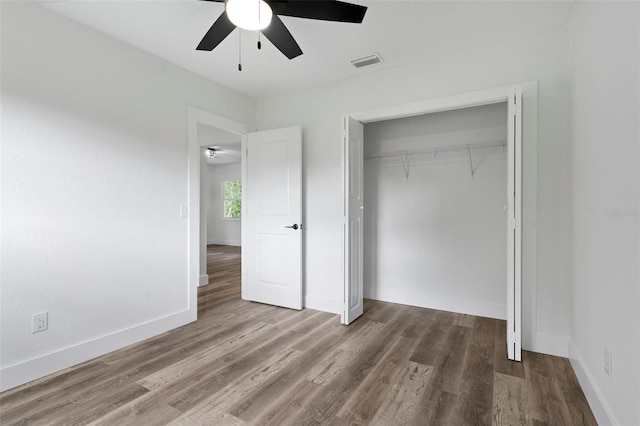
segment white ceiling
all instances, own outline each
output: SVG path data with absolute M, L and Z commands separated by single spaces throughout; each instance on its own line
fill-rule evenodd
M 574 1 L 490 1 L 352 0 L 369 8 L 362 24 L 350 24 L 285 17 L 281 18 L 305 53 L 290 61 L 263 37 L 262 50 L 256 49 L 257 33 L 242 31 L 242 72 L 238 72 L 239 29 L 235 31 L 211 52 L 195 51 L 196 45 L 224 9 L 223 3 L 193 0 L 120 1 L 76 0 L 44 2 L 45 6 L 54 11 L 251 97 L 259 98 L 316 85 L 414 61 L 510 38 L 542 33 L 566 25 Z M 384 63 L 360 69 L 353 68 L 349 60 L 378 51 L 384 59 Z

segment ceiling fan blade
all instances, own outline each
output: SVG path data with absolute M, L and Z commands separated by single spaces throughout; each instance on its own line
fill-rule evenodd
M 287 1 L 281 0 L 266 1 L 271 6 L 274 13 L 279 15 L 302 18 L 341 22 L 358 23 L 362 23 L 368 7 L 335 0 L 291 0 Z
M 205 35 L 197 47 L 197 50 L 202 50 L 211 51 L 227 37 L 236 27 L 229 19 L 225 10 L 214 23 Z
M 297 57 L 303 53 L 301 49 L 291 34 L 276 14 L 273 14 L 270 25 L 261 32 L 286 56 L 290 59 Z

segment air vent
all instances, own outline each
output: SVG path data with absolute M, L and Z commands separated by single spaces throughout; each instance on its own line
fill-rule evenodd
M 378 52 L 373 53 L 350 61 L 355 68 L 360 68 L 372 65 L 383 62 L 382 58 Z

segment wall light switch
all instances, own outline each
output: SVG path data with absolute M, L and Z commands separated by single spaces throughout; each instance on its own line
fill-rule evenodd
M 180 217 L 183 218 L 188 218 L 189 216 L 189 212 L 188 205 L 181 204 L 180 207 Z

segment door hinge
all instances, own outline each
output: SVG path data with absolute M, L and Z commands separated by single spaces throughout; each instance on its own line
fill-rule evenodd
M 508 341 L 508 344 L 511 345 L 517 343 L 518 340 L 515 332 L 509 332 L 507 337 Z
M 520 227 L 520 223 L 514 218 L 510 218 L 509 221 L 509 225 L 511 229 L 516 229 Z

